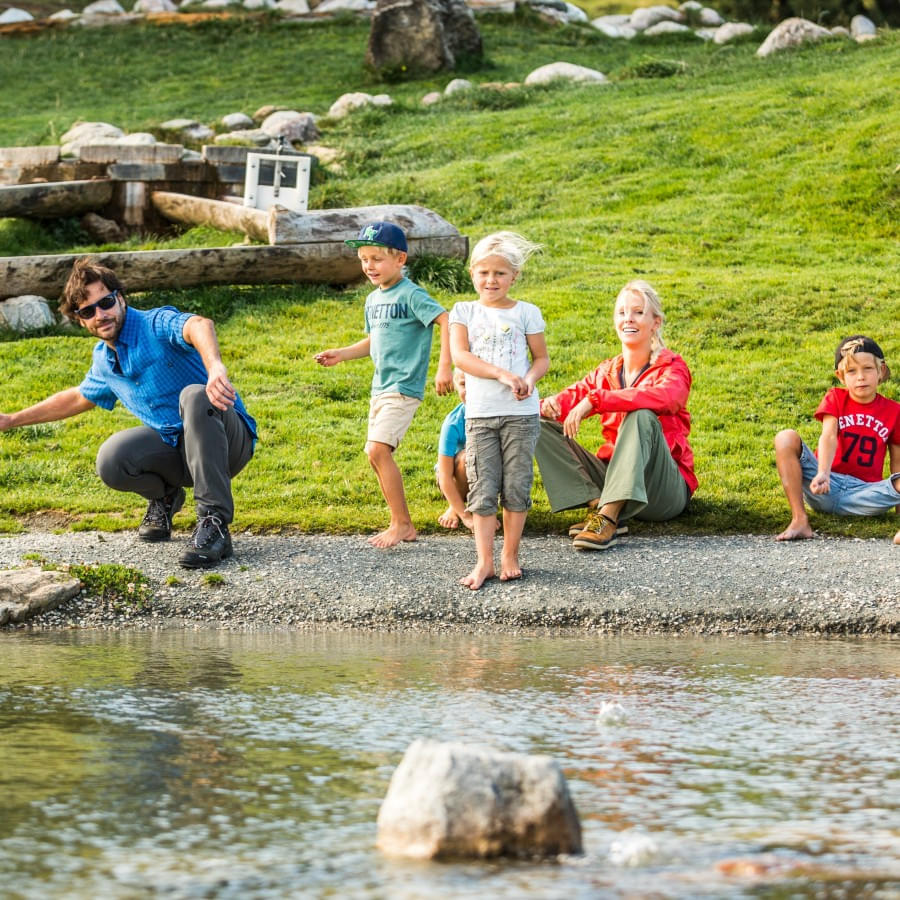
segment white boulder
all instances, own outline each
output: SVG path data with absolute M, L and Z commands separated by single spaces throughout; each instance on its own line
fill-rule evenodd
M 724 44 L 746 35 L 750 34 L 754 31 L 754 27 L 747 23 L 737 23 L 733 22 L 721 25 L 715 31 L 713 39 L 716 44 Z
M 60 151 L 61 156 L 70 156 L 79 154 L 81 147 L 96 144 L 109 144 L 117 141 L 125 136 L 124 131 L 116 126 L 102 122 L 78 122 L 60 137 L 61 146 Z
M 312 113 L 293 110 L 279 110 L 270 114 L 262 121 L 260 128 L 272 137 L 277 138 L 283 137 L 290 142 L 306 143 L 316 139 L 320 136 L 315 117 Z
M 350 92 L 342 95 L 330 106 L 328 113 L 329 117 L 337 119 L 342 118 L 349 114 L 352 110 L 366 106 L 391 106 L 394 100 L 387 94 L 373 95 L 363 92 Z
M 275 6 L 275 9 L 287 15 L 307 15 L 310 11 L 309 3 L 305 0 L 278 0 Z
M 643 31 L 662 21 L 683 21 L 684 13 L 667 6 L 657 5 L 649 7 L 640 8 L 633 11 L 629 19 L 629 25 L 637 31 Z
M 717 27 L 725 23 L 725 20 L 716 10 L 709 7 L 702 7 L 698 13 L 698 18 L 699 24 L 703 27 Z
M 7 9 L 2 13 L 0 13 L 0 25 L 13 24 L 33 20 L 34 16 L 22 9 L 12 7 Z
M 455 78 L 447 84 L 444 90 L 444 95 L 449 96 L 455 93 L 472 89 L 473 85 L 471 81 L 461 78 Z
M 0 302 L 0 325 L 9 330 L 21 333 L 37 330 L 54 325 L 55 318 L 49 307 L 48 301 L 43 297 L 35 295 L 23 295 Z
M 345 11 L 350 12 L 366 12 L 374 10 L 376 5 L 375 0 L 325 0 L 316 7 L 316 13 L 332 13 Z
M 53 20 L 59 20 L 63 21 L 76 18 L 80 15 L 67 8 L 56 12 L 47 17 Z
M 688 26 L 675 21 L 663 20 L 647 28 L 643 33 L 648 36 L 652 36 L 690 32 L 691 30 Z
M 551 757 L 506 753 L 474 745 L 417 740 L 408 749 L 393 775 L 377 818 L 377 847 L 387 854 L 421 859 L 475 857 L 554 855 L 581 852 L 581 827 L 561 769 Z
M 95 15 L 122 15 L 126 12 L 117 0 L 96 0 L 88 5 L 81 11 L 85 16 Z
M 574 82 L 600 84 L 608 82 L 604 74 L 596 70 L 578 65 L 560 61 L 542 66 L 532 71 L 525 79 L 524 83 L 527 85 L 546 84 L 556 80 L 566 80 Z
M 756 55 L 760 57 L 765 57 L 775 52 L 832 37 L 830 31 L 808 20 L 796 16 L 783 21 L 776 26 L 757 50 Z
M 851 18 L 850 27 L 850 33 L 856 39 L 862 35 L 877 35 L 877 29 L 874 23 L 866 16 L 859 14 Z
M 172 0 L 137 0 L 132 8 L 132 12 L 139 13 L 167 13 L 176 12 L 178 8 Z
M 222 125 L 231 131 L 247 130 L 255 128 L 255 122 L 251 117 L 242 112 L 235 112 L 222 117 L 221 121 Z

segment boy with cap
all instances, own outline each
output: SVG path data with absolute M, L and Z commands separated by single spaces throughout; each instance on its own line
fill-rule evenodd
M 840 515 L 878 515 L 894 506 L 900 513 L 900 404 L 877 393 L 877 385 L 891 377 L 882 350 L 874 340 L 860 334 L 842 340 L 835 353 L 835 375 L 844 387 L 829 389 L 815 413 L 823 427 L 815 455 L 792 428 L 779 432 L 775 439 L 776 464 L 793 516 L 787 528 L 775 538 L 780 541 L 808 539 L 813 536 L 804 505 L 804 498 L 814 510 Z M 891 475 L 883 478 L 885 454 L 889 456 Z M 893 542 L 900 545 L 899 530 Z
M 414 414 L 424 397 L 434 324 L 440 327 L 440 356 L 434 386 L 440 396 L 453 390 L 448 334 L 448 313 L 426 292 L 403 275 L 408 248 L 404 230 L 391 223 L 382 221 L 364 225 L 356 239 L 345 242 L 357 250 L 363 273 L 376 288 L 368 295 L 365 305 L 365 338 L 350 346 L 322 351 L 314 357 L 322 366 L 333 366 L 343 361 L 371 356 L 375 367 L 372 384 L 367 439 L 365 450 L 390 512 L 390 527 L 368 539 L 373 546 L 384 549 L 417 538 L 407 505 L 401 473 L 393 457 L 394 451 L 410 425 Z

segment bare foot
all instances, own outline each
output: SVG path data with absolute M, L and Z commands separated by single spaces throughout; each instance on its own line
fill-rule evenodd
M 384 549 L 392 547 L 404 541 L 411 542 L 416 540 L 417 536 L 416 529 L 411 525 L 392 525 L 387 529 L 367 539 L 370 544 L 375 547 L 380 549 Z
M 814 535 L 812 529 L 808 525 L 796 526 L 790 525 L 781 533 L 775 537 L 775 541 L 787 541 L 811 539 Z
M 893 543 L 896 545 L 900 545 L 900 531 L 898 531 L 895 535 L 893 539 Z
M 459 580 L 460 584 L 468 587 L 473 591 L 478 591 L 485 581 L 495 577 L 495 572 L 492 564 L 487 564 L 483 565 L 476 565 L 470 573 Z
M 438 521 L 441 526 L 448 529 L 457 529 L 459 525 L 459 518 L 452 508 L 453 507 L 449 507 L 439 516 Z
M 506 561 L 501 558 L 501 568 L 500 581 L 510 581 L 522 578 L 522 571 L 517 560 Z

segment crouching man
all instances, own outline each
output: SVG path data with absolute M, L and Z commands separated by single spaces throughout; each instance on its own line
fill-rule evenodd
M 233 554 L 229 527 L 234 515 L 231 480 L 251 458 L 257 437 L 256 426 L 226 374 L 212 320 L 165 306 L 141 312 L 128 306 L 117 274 L 87 257 L 76 262 L 65 286 L 60 311 L 74 319 L 100 340 L 94 347 L 91 367 L 80 386 L 68 388 L 16 413 L 0 414 L 0 431 L 67 418 L 99 406 L 110 411 L 118 400 L 144 424 L 114 434 L 99 447 L 96 464 L 98 475 L 111 489 L 136 492 L 149 502 L 137 535 L 144 541 L 165 541 L 171 536 L 172 518 L 184 504 L 186 486 L 193 486 L 198 524 L 179 562 L 186 568 L 208 568 Z

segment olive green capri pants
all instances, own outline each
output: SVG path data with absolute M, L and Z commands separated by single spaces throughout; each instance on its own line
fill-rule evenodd
M 657 416 L 651 410 L 637 410 L 626 415 L 619 430 L 613 455 L 608 461 L 600 460 L 575 441 L 564 436 L 560 423 L 543 418 L 535 456 L 553 513 L 582 507 L 599 498 L 600 504 L 625 501 L 618 521 L 635 517 L 650 521 L 667 521 L 683 512 L 690 498 L 689 489 L 668 448 Z

